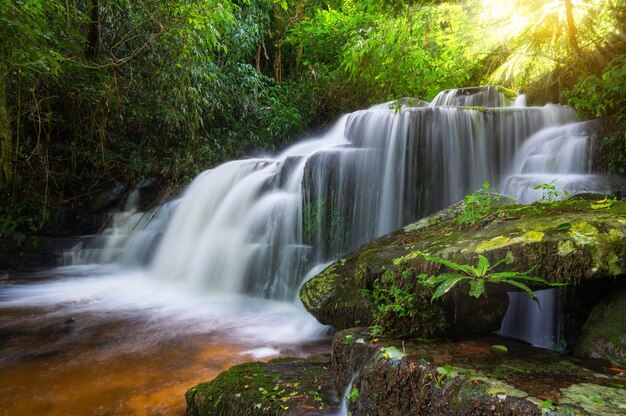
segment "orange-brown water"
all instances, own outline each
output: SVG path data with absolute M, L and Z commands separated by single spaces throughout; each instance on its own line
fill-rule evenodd
M 74 316 L 75 322 L 65 322 L 66 317 L 48 317 L 43 309 L 10 309 L 0 312 L 0 415 L 21 416 L 48 415 L 52 416 L 117 415 L 183 415 L 185 411 L 184 392 L 195 384 L 212 379 L 222 371 L 236 363 L 252 360 L 251 356 L 240 354 L 250 347 L 215 333 L 182 334 L 174 337 L 163 337 L 154 334 L 156 326 L 140 318 L 112 317 L 89 313 Z M 328 345 L 323 342 L 314 345 L 293 347 L 284 354 L 301 355 L 328 349 Z

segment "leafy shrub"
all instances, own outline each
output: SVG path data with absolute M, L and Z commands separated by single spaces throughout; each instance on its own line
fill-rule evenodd
M 613 175 L 619 175 L 626 176 L 626 132 L 604 138 L 601 143 L 601 149 L 607 158 L 607 173 Z
M 575 107 L 580 116 L 586 118 L 594 118 L 606 116 L 611 116 L 616 123 L 626 120 L 626 55 L 620 55 L 613 59 L 602 72 L 600 76 L 592 75 L 588 75 L 581 78 L 578 83 L 564 93 L 569 97 L 568 103 Z
M 460 215 L 456 219 L 457 223 L 462 226 L 470 226 L 475 224 L 488 214 L 496 203 L 500 201 L 500 196 L 493 193 L 494 189 L 490 187 L 490 183 L 486 181 L 483 185 L 483 187 L 474 193 L 465 196 L 463 210 Z

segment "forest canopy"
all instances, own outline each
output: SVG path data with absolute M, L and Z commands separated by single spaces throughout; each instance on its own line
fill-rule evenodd
M 469 0 L 465 1 L 335 0 L 0 0 L 0 232 L 0 236 L 23 236 L 24 230 L 34 232 L 54 219 L 57 208 L 80 203 L 114 183 L 129 183 L 157 175 L 172 183 L 187 181 L 201 170 L 233 157 L 281 147 L 306 130 L 321 128 L 342 113 L 405 96 L 430 100 L 442 89 L 492 83 L 528 92 L 534 102 L 571 102 L 583 117 L 612 117 L 619 123 L 624 113 L 626 84 L 626 0 Z

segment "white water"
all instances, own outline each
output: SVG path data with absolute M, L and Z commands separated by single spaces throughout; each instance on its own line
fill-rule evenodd
M 296 341 L 317 336 L 324 331 L 295 300 L 306 273 L 367 241 L 442 208 L 479 188 L 485 180 L 501 186 L 502 191 L 528 202 L 541 196 L 531 189 L 537 184 L 554 182 L 559 188 L 607 191 L 613 185 L 604 178 L 589 174 L 587 125 L 578 123 L 571 108 L 559 106 L 524 108 L 523 99 L 510 100 L 496 88 L 456 90 L 441 93 L 429 106 L 404 107 L 398 112 L 381 105 L 342 117 L 328 133 L 293 145 L 279 155 L 229 162 L 203 173 L 190 184 L 180 199 L 146 215 L 135 211 L 118 216 L 93 249 L 75 250 L 69 257 L 73 265 L 93 261 L 125 265 L 150 263 L 134 273 L 125 268 L 110 275 L 69 279 L 4 290 L 0 307 L 31 304 L 66 305 L 110 311 L 132 310 L 206 330 L 227 329 L 260 342 Z M 449 105 L 481 105 L 487 108 L 453 107 Z
M 521 292 L 509 292 L 509 307 L 503 321 L 499 334 L 510 336 L 527 341 L 534 346 L 557 350 L 563 349 L 559 342 L 563 339 L 563 324 L 560 320 L 561 312 L 559 306 L 557 289 L 535 291 L 539 304 L 533 301 L 527 293 Z
M 143 321 L 144 338 L 137 348 L 184 335 L 206 333 L 214 333 L 227 340 L 251 346 L 247 354 L 256 357 L 275 355 L 288 346 L 314 340 L 327 336 L 327 329 L 314 320 L 299 304 L 269 300 L 237 294 L 224 295 L 207 292 L 200 293 L 189 287 L 182 287 L 175 282 L 159 281 L 143 271 L 133 271 L 112 267 L 73 266 L 46 272 L 56 278 L 42 283 L 21 283 L 2 287 L 0 291 L 0 308 L 36 308 L 40 311 L 32 319 L 52 318 L 52 321 L 62 322 L 66 317 L 87 314 L 99 316 L 103 322 L 117 318 Z
M 359 373 L 355 373 L 352 377 L 346 388 L 343 393 L 340 399 L 341 403 L 340 408 L 336 415 L 337 416 L 349 416 L 348 410 L 349 402 L 350 401 L 349 396 L 353 386 L 355 380 Z

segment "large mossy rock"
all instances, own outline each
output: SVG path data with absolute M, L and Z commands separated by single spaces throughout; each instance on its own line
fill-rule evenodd
M 587 365 L 578 359 L 547 350 L 535 348 L 515 340 L 505 339 L 494 335 L 456 342 L 429 342 L 392 340 L 374 338 L 364 330 L 352 329 L 337 333 L 333 343 L 333 377 L 336 390 L 342 392 L 349 398 L 348 410 L 352 416 L 439 415 L 575 415 L 614 416 L 626 414 L 626 380 L 618 376 L 620 369 L 610 367 L 608 372 L 601 372 L 603 362 L 594 362 L 595 368 Z
M 591 312 L 586 322 L 576 346 L 575 355 L 582 357 L 600 358 L 614 360 L 621 363 L 626 363 L 626 285 L 622 285 L 620 289 L 611 294 L 597 304 Z
M 239 416 L 243 415 L 260 416 L 289 415 L 297 416 L 332 415 L 337 411 L 337 404 L 330 376 L 330 355 L 322 355 L 308 358 L 281 358 L 263 362 L 253 362 L 237 365 L 222 373 L 211 381 L 199 384 L 186 392 L 187 416 Z
M 599 210 L 593 200 L 581 198 L 552 204 L 504 205 L 494 208 L 494 213 L 471 227 L 459 226 L 455 220 L 464 208 L 458 203 L 432 216 L 365 244 L 332 264 L 302 287 L 300 297 L 307 310 L 321 322 L 339 329 L 376 324 L 381 317 L 380 305 L 371 295 L 373 288 L 383 288 L 391 296 L 384 302 L 398 305 L 398 313 L 391 312 L 385 318 L 390 333 L 400 336 L 449 336 L 492 331 L 501 321 L 507 308 L 503 293 L 516 289 L 508 284 L 486 284 L 486 295 L 476 300 L 468 296 L 469 284 L 457 285 L 449 294 L 433 302 L 429 301 L 434 288 L 416 284 L 416 276 L 422 273 L 437 274 L 449 271 L 439 263 L 428 262 L 415 253 L 422 252 L 452 260 L 458 263 L 475 265 L 479 254 L 488 258 L 492 264 L 506 257 L 513 261 L 499 266 L 498 271 L 528 271 L 551 282 L 575 285 L 588 280 L 612 278 L 626 275 L 626 203 L 620 201 Z M 545 288 L 535 284 L 534 289 Z

